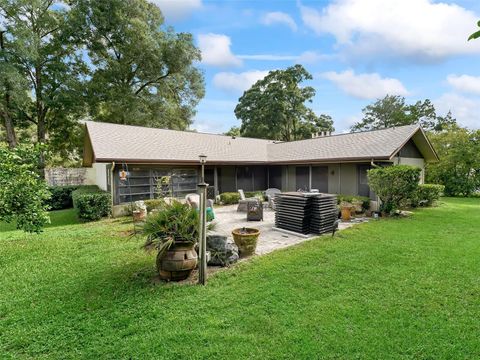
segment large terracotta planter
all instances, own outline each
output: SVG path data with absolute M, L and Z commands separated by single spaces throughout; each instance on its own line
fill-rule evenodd
M 253 255 L 255 252 L 259 235 L 260 235 L 260 230 L 253 228 L 237 228 L 232 231 L 233 238 L 235 243 L 238 247 L 240 255 L 245 256 Z
M 350 221 L 351 219 L 351 207 L 342 207 L 341 210 L 341 219 L 344 221 Z
M 157 268 L 161 279 L 169 281 L 179 281 L 188 278 L 192 271 L 197 266 L 198 258 L 197 254 L 194 248 L 194 244 L 177 242 L 172 245 L 163 255 L 164 256 L 157 255 Z

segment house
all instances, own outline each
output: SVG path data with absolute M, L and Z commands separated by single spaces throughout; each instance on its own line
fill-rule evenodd
M 86 135 L 84 149 L 84 166 L 93 167 L 96 185 L 112 193 L 112 198 L 115 205 L 142 199 L 149 199 L 155 196 L 158 180 L 164 176 L 170 176 L 172 195 L 180 197 L 195 191 L 199 178 L 199 154 L 207 155 L 205 174 L 206 181 L 209 185 L 208 192 L 210 199 L 220 193 L 239 190 L 254 191 L 275 187 L 287 192 L 302 189 L 317 189 L 321 192 L 368 196 L 374 196 L 368 185 L 367 170 L 374 166 L 405 164 L 418 166 L 423 170 L 426 162 L 438 161 L 438 157 L 421 126 L 411 125 L 372 131 L 332 135 L 325 134 L 310 139 L 288 142 L 181 131 L 94 122 L 86 122 Z M 123 175 L 128 173 L 127 180 L 122 180 Z

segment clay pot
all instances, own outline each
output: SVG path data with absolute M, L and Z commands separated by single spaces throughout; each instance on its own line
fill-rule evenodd
M 351 207 L 342 207 L 341 210 L 341 219 L 344 221 L 350 221 L 351 219 Z
M 260 235 L 260 230 L 253 228 L 237 228 L 232 231 L 232 236 L 233 234 L 234 241 L 238 248 L 239 252 L 241 256 L 246 256 L 253 255 L 255 252 L 259 235 Z
M 156 262 L 158 271 L 161 279 L 169 281 L 178 281 L 186 279 L 197 265 L 198 260 L 198 256 L 194 248 L 194 244 L 189 243 L 175 242 L 161 257 L 158 253 Z
M 144 221 L 146 217 L 147 213 L 146 211 L 138 210 L 134 210 L 133 213 L 133 217 L 135 222 L 137 222 Z

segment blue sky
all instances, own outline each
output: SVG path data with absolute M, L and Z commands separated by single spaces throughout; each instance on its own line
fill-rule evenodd
M 450 1 L 412 0 L 325 0 L 311 1 L 269 0 L 263 1 L 153 0 L 164 12 L 167 25 L 172 25 L 176 30 L 193 33 L 196 43 L 202 51 L 203 61 L 198 65 L 205 73 L 206 95 L 199 105 L 193 128 L 201 131 L 217 133 L 224 132 L 234 125 L 240 125 L 233 112 L 239 97 L 257 80 L 273 69 L 282 69 L 297 63 L 302 64 L 315 78 L 308 83 L 316 89 L 316 96 L 311 106 L 317 114 L 324 113 L 333 117 L 336 132 L 346 132 L 349 126 L 360 119 L 362 107 L 387 94 L 404 95 L 410 103 L 428 98 L 434 102 L 440 115 L 450 110 L 462 125 L 472 128 L 480 128 L 480 40 L 467 42 L 467 36 L 476 29 L 476 23 L 480 18 L 480 0 Z

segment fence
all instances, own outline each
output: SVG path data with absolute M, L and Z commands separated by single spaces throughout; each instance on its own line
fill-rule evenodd
M 45 170 L 45 176 L 47 183 L 51 186 L 81 185 L 87 185 L 91 183 L 88 180 L 88 168 L 50 168 Z

